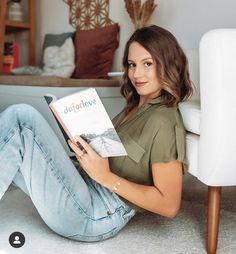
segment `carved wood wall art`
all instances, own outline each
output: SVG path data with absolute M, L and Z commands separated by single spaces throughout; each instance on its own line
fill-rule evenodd
M 100 27 L 104 27 L 115 23 L 109 17 L 109 0 L 62 0 L 70 6 L 70 10 L 69 21 L 72 26 L 76 29 L 84 30 L 88 30 Z

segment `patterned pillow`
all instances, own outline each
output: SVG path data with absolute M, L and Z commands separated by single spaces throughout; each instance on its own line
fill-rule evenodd
M 75 67 L 74 61 L 75 55 L 74 47 L 73 42 L 71 38 L 67 38 L 62 46 L 51 46 L 47 47 L 44 49 L 43 58 L 43 71 L 42 75 L 45 76 L 56 76 L 60 77 L 69 78 L 73 72 Z

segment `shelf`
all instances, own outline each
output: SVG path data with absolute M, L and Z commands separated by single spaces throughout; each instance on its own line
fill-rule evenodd
M 6 33 L 10 33 L 24 30 L 29 30 L 30 28 L 30 24 L 27 22 L 14 21 L 10 20 L 6 20 L 5 22 L 6 28 Z
M 35 65 L 35 53 L 36 33 L 35 26 L 36 18 L 35 13 L 36 9 L 36 5 L 35 0 L 29 0 L 27 1 L 27 5 L 28 5 L 26 9 L 28 13 L 27 18 L 28 16 L 28 20 L 23 22 L 19 21 L 9 20 L 7 15 L 8 5 L 9 0 L 0 0 L 0 74 L 4 73 L 3 72 L 3 68 L 4 48 L 4 44 L 6 40 L 6 34 L 11 34 L 23 32 L 27 32 L 28 41 L 27 45 L 28 49 L 28 65 Z M 19 39 L 20 41 L 20 38 L 16 38 Z M 26 0 L 23 1 L 26 2 Z

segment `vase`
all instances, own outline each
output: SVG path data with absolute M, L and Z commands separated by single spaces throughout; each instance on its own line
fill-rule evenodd
M 9 3 L 8 14 L 8 19 L 10 20 L 19 21 L 23 21 L 24 19 L 23 7 L 22 6 L 20 2 L 11 2 Z

